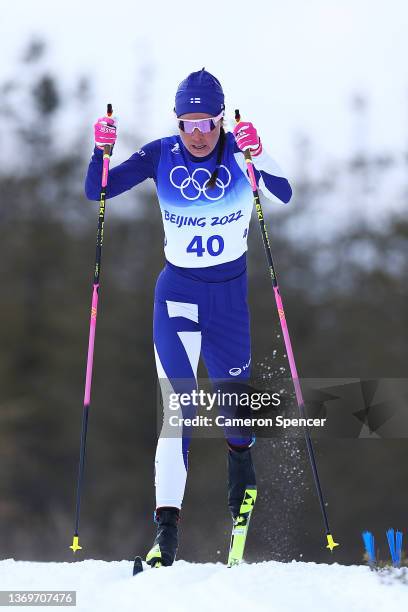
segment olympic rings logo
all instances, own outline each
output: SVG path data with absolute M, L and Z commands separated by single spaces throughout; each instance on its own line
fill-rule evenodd
M 231 173 L 225 165 L 220 165 L 219 168 L 224 169 L 227 176 L 227 182 L 223 182 L 220 177 L 217 177 L 215 185 L 221 192 L 216 196 L 210 195 L 215 191 L 215 187 L 207 192 L 207 185 L 211 176 L 211 172 L 207 169 L 201 167 L 194 170 L 191 177 L 186 167 L 182 165 L 177 165 L 171 171 L 169 177 L 171 183 L 175 188 L 179 189 L 184 198 L 191 201 L 197 200 L 203 194 L 209 201 L 215 201 L 224 197 L 225 191 L 231 182 Z M 206 180 L 201 184 L 197 177 L 200 172 L 207 176 Z M 181 175 L 180 180 L 176 183 L 174 179 L 174 173 L 178 170 Z M 187 191 L 190 186 L 189 194 Z M 184 173 L 186 176 L 183 178 Z

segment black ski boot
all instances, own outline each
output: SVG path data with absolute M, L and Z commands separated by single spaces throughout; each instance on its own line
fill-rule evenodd
M 256 489 L 256 478 L 251 453 L 251 448 L 240 448 L 229 445 L 228 454 L 228 505 L 234 520 L 239 514 L 241 505 L 244 499 L 246 489 L 251 488 Z
M 157 524 L 157 534 L 153 546 L 146 556 L 146 561 L 151 567 L 171 566 L 175 559 L 178 546 L 178 524 L 180 513 L 179 508 L 169 507 L 160 507 L 155 512 L 155 521 Z

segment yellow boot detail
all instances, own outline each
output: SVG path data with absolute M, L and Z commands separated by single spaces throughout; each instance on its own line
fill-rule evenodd
M 147 553 L 146 558 L 146 562 L 153 567 L 161 567 L 162 563 L 161 559 L 162 557 L 160 548 L 159 544 L 157 544 L 152 547 L 152 549 Z M 152 563 L 153 559 L 155 561 Z

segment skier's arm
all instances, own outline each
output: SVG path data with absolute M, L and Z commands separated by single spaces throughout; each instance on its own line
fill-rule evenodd
M 253 162 L 257 181 L 259 188 L 266 197 L 276 197 L 284 203 L 288 203 L 292 196 L 292 189 L 287 179 L 283 176 L 283 172 L 278 165 L 268 153 L 263 149 L 261 153 L 257 157 L 253 158 Z
M 283 172 L 275 161 L 263 150 L 261 154 L 257 157 L 253 158 L 254 169 L 257 182 L 259 188 L 266 197 L 272 199 L 276 198 L 285 203 L 290 201 L 292 194 L 292 189 L 287 179 L 283 176 Z M 243 173 L 247 176 L 247 164 L 242 153 L 237 147 L 234 152 L 234 156 Z
M 109 170 L 109 174 L 106 195 L 107 198 L 112 198 L 130 189 L 148 178 L 156 179 L 156 170 L 160 156 L 161 144 L 159 139 L 148 144 L 134 154 L 127 160 L 119 165 Z M 85 192 L 88 199 L 93 200 L 99 200 L 101 180 L 103 156 L 103 151 L 96 147 L 90 161 L 85 182 Z
M 242 152 L 248 149 L 251 151 L 257 181 L 259 188 L 266 197 L 276 197 L 286 204 L 291 198 L 292 194 L 292 190 L 288 181 L 283 175 L 282 171 L 278 165 L 268 154 L 263 148 L 261 141 L 253 124 L 249 122 L 239 122 L 235 127 L 233 131 L 236 142 L 234 152 L 236 160 L 244 173 L 248 172 Z

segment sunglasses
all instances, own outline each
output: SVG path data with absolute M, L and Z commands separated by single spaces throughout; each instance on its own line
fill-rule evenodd
M 200 119 L 192 120 L 178 120 L 178 128 L 188 134 L 192 134 L 196 128 L 202 133 L 208 133 L 215 129 L 217 122 L 225 115 L 223 110 L 218 116 Z

